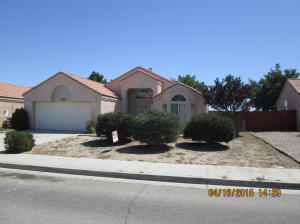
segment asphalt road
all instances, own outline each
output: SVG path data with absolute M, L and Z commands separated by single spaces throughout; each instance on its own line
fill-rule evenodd
M 0 224 L 59 224 L 63 223 L 80 224 L 90 223 L 107 224 L 133 223 L 138 224 L 149 223 L 153 224 L 158 223 L 162 224 L 167 223 L 177 224 L 192 223 L 198 224 L 203 223 L 276 223 L 299 223 L 300 217 L 300 195 L 283 195 L 278 198 L 261 198 L 257 196 L 250 198 L 214 198 L 208 197 L 207 190 L 192 188 L 168 186 L 160 186 L 149 184 L 142 184 L 93 180 L 75 179 L 66 177 L 42 176 L 5 172 L 0 171 Z

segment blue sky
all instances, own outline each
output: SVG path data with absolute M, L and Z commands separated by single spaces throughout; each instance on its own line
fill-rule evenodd
M 94 70 L 104 74 L 108 80 L 116 77 L 138 65 L 146 68 L 151 67 L 158 73 L 168 78 L 175 77 L 179 74 L 195 74 L 198 80 L 211 84 L 216 77 L 222 78 L 228 74 L 242 76 L 246 82 L 249 78 L 257 80 L 278 62 L 285 68 L 293 68 L 300 69 L 300 20 L 299 16 L 300 6 L 300 1 L 282 0 L 237 1 L 227 0 L 196 1 L 156 0 L 112 0 L 108 1 L 94 0 L 50 0 L 46 1 L 35 0 L 0 0 L 0 82 L 12 83 L 29 86 L 33 86 L 59 71 L 69 72 L 86 77 Z

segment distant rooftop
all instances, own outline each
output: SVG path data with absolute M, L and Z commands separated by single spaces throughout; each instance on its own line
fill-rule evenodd
M 31 87 L 20 86 L 20 85 L 9 84 L 1 82 L 0 83 L 0 97 L 10 98 L 19 99 L 23 99 L 23 93 L 31 89 Z

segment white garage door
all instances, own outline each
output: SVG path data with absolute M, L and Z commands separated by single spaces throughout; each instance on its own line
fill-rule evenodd
M 85 131 L 86 121 L 91 119 L 91 103 L 70 103 L 64 102 L 60 103 L 44 102 L 36 102 L 36 129 L 45 130 L 64 130 L 81 131 Z

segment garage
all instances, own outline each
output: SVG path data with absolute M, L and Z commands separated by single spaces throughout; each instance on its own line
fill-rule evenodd
M 64 130 L 81 131 L 85 131 L 86 121 L 91 120 L 91 114 L 92 116 L 91 107 L 91 103 L 57 102 L 36 102 L 36 129 L 43 130 Z

